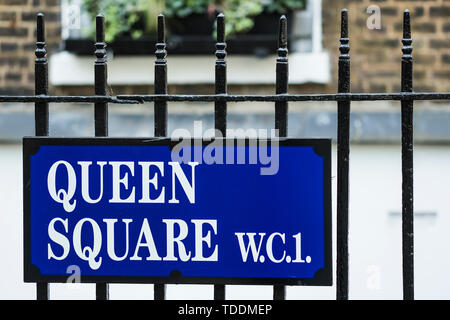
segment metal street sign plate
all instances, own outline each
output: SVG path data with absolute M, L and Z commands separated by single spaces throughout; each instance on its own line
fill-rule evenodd
M 26 282 L 64 282 L 76 272 L 81 282 L 156 283 L 282 284 L 291 285 L 317 285 L 328 286 L 332 285 L 331 216 L 331 141 L 327 139 L 304 140 L 300 139 L 258 140 L 216 139 L 211 141 L 191 140 L 182 143 L 168 139 L 70 138 L 33 138 L 24 138 L 24 278 Z

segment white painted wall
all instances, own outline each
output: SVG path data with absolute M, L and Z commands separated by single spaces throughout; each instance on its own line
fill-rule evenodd
M 401 159 L 399 146 L 369 146 L 353 145 L 351 149 L 350 196 L 350 299 L 402 299 L 401 280 L 401 217 L 389 212 L 401 212 Z M 415 267 L 416 299 L 450 299 L 450 231 L 450 188 L 447 184 L 450 180 L 450 146 L 422 146 L 415 147 L 415 207 L 417 212 L 434 212 L 435 216 L 417 216 L 415 220 Z M 0 250 L 2 257 L 0 264 L 0 299 L 35 299 L 35 284 L 23 284 L 22 275 L 22 151 L 20 145 L 8 145 L 2 144 L 0 149 Z M 95 299 L 95 285 L 51 284 L 51 299 Z M 152 285 L 111 285 L 110 299 L 153 299 Z M 212 299 L 213 286 L 181 286 L 170 285 L 166 296 L 170 299 Z M 251 286 L 227 286 L 227 299 L 272 299 L 272 288 L 268 286 L 257 287 Z M 304 287 L 288 287 L 287 299 L 335 299 L 335 286 L 322 288 Z M 334 147 L 333 166 L 333 194 L 336 186 L 336 160 Z M 333 219 L 335 223 L 336 196 L 333 195 Z M 336 235 L 335 224 L 332 237 Z

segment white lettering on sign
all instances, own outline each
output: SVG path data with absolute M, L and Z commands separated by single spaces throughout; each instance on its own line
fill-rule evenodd
M 89 218 L 84 218 L 71 224 L 68 218 L 64 219 L 57 217 L 51 220 L 48 227 L 48 234 L 51 241 L 48 245 L 48 260 L 63 260 L 67 258 L 73 247 L 73 252 L 81 259 L 87 262 L 92 271 L 100 268 L 103 260 L 101 253 L 105 245 L 107 251 L 103 254 L 113 261 L 122 261 L 126 260 L 135 261 L 179 261 L 183 262 L 196 261 L 219 261 L 219 245 L 214 237 L 218 235 L 218 225 L 217 220 L 209 219 L 191 219 L 189 223 L 181 219 L 162 219 L 157 226 L 154 221 L 152 226 L 147 217 L 139 221 L 127 218 L 119 219 L 104 218 L 102 223 Z M 301 245 L 302 233 L 297 233 L 290 236 L 280 232 L 274 232 L 269 234 L 262 232 L 236 232 L 237 246 L 244 263 L 252 262 L 257 263 L 311 263 L 312 258 L 308 256 L 302 256 Z M 165 225 L 164 243 L 155 240 L 152 231 L 152 227 L 161 229 Z M 140 226 L 138 233 L 130 235 L 130 226 L 134 223 Z M 91 234 L 88 241 L 82 238 L 84 228 Z M 293 256 L 289 255 L 287 242 L 293 242 L 292 251 Z M 116 252 L 116 241 L 122 241 L 126 243 L 120 243 L 121 252 Z M 102 239 L 106 239 L 106 245 L 102 244 Z M 102 235 L 106 231 L 106 237 Z
M 135 175 L 136 164 L 132 161 L 98 161 L 94 164 L 90 161 L 78 161 L 76 169 L 68 162 L 62 160 L 54 162 L 48 171 L 47 182 L 48 192 L 52 199 L 58 203 L 61 203 L 66 212 L 74 212 L 78 199 L 74 199 L 77 188 L 80 187 L 82 199 L 89 204 L 96 204 L 102 200 L 104 193 L 104 180 L 107 172 L 111 173 L 111 194 L 110 203 L 135 203 L 136 199 L 135 193 L 136 189 L 130 182 L 131 178 Z M 137 164 L 141 169 L 142 176 L 140 180 L 142 193 L 141 198 L 137 200 L 140 203 L 166 203 L 166 189 L 161 183 L 164 179 L 164 162 L 138 161 Z M 167 202 L 176 204 L 180 202 L 179 197 L 178 185 L 180 185 L 189 202 L 195 204 L 195 169 L 199 162 L 188 162 L 191 169 L 190 180 L 181 166 L 179 162 L 168 162 L 168 167 L 172 169 L 171 180 L 172 184 L 171 191 L 171 197 Z M 90 174 L 96 169 L 99 173 L 98 190 L 90 190 Z M 57 176 L 65 178 L 66 183 L 57 187 Z M 156 194 L 151 194 L 151 185 Z M 96 194 L 95 198 L 92 193 Z
M 62 203 L 65 211 L 68 212 L 72 212 L 75 208 L 76 204 L 76 200 L 71 201 L 75 193 L 76 189 L 76 177 L 75 172 L 72 166 L 68 162 L 64 161 L 58 161 L 53 164 L 49 170 L 48 175 L 47 184 L 49 193 L 53 200 L 59 203 Z M 68 184 L 66 189 L 60 189 L 56 192 L 56 171 L 59 166 L 63 166 L 66 168 Z
M 301 245 L 301 233 L 294 234 L 292 237 L 295 241 L 295 256 L 294 260 L 290 255 L 287 255 L 285 248 L 285 233 L 274 232 L 267 237 L 267 240 L 265 240 L 266 233 L 244 232 L 236 232 L 235 235 L 237 238 L 240 251 L 243 263 L 247 262 L 250 253 L 251 253 L 253 262 L 265 263 L 265 256 L 262 251 L 264 240 L 266 241 L 265 250 L 268 260 L 274 263 L 280 263 L 284 262 L 289 263 L 311 263 L 312 258 L 309 256 L 302 260 Z M 278 240 L 278 251 L 279 258 L 275 257 L 274 249 L 274 244 L 276 237 Z M 260 239 L 255 240 L 255 237 Z
M 47 256 L 48 260 L 63 260 L 73 255 L 86 262 L 90 269 L 99 270 L 105 258 L 116 262 L 125 261 L 179 261 L 183 262 L 196 261 L 219 261 L 219 253 L 218 220 L 190 217 L 190 220 L 161 218 L 157 221 L 149 216 L 136 219 L 121 216 L 120 218 L 107 217 L 103 218 L 80 217 L 73 221 L 73 213 L 77 207 L 96 204 L 103 200 L 113 205 L 119 205 L 128 203 L 151 204 L 178 204 L 182 201 L 191 204 L 196 204 L 196 168 L 200 162 L 189 162 L 182 165 L 178 162 L 138 161 L 79 161 L 74 164 L 59 159 L 50 166 L 47 177 L 47 189 L 51 198 L 71 215 L 67 217 L 55 217 L 48 222 L 48 233 Z M 259 230 L 256 232 L 231 232 L 224 236 L 238 241 L 229 241 L 228 245 L 234 242 L 237 256 L 241 256 L 243 263 L 277 263 L 311 263 L 312 258 L 302 254 L 302 236 L 301 232 L 289 233 Z M 158 230 L 157 237 L 153 236 L 152 228 Z
M 131 243 L 129 231 L 134 219 L 122 219 L 120 224 L 117 219 L 103 219 L 104 224 L 99 225 L 96 221 L 90 218 L 84 218 L 78 221 L 71 231 L 68 218 L 64 219 L 56 217 L 50 221 L 48 229 L 49 238 L 53 243 L 48 245 L 48 259 L 63 260 L 70 254 L 71 246 L 69 237 L 72 233 L 72 244 L 75 254 L 81 259 L 88 262 L 89 267 L 93 270 L 99 269 L 102 263 L 102 258 L 100 254 L 102 247 L 102 228 L 106 230 L 106 242 L 107 254 L 110 259 L 116 261 L 122 261 L 126 259 L 133 261 L 142 261 L 145 256 L 145 261 L 158 261 L 162 260 L 169 261 L 218 261 L 218 244 L 212 245 L 212 234 L 217 234 L 217 220 L 199 219 L 192 219 L 191 222 L 194 229 L 194 248 L 187 248 L 187 240 L 189 236 L 189 224 L 182 219 L 163 219 L 162 221 L 166 226 L 166 256 L 162 258 L 157 248 L 161 249 L 161 244 L 156 244 L 147 217 L 142 220 L 137 242 Z M 125 234 L 125 249 L 119 257 L 115 250 L 116 232 L 119 231 Z M 81 238 L 83 228 L 90 228 L 90 232 L 93 236 L 90 244 Z M 62 225 L 64 232 L 56 231 L 55 223 Z M 129 258 L 129 249 L 132 244 L 134 248 L 134 254 Z M 62 254 L 57 255 L 53 252 L 62 249 Z M 115 225 L 123 224 L 116 230 Z
M 99 196 L 95 199 L 91 199 L 90 193 L 89 190 L 89 168 L 92 163 L 91 161 L 78 161 L 78 163 L 81 167 L 81 177 L 82 185 L 81 183 L 82 195 L 83 199 L 87 202 L 91 204 L 93 204 L 98 203 L 101 199 L 103 195 L 103 174 L 104 170 L 103 169 L 107 162 L 101 161 L 97 162 L 97 164 L 100 168 L 99 167 L 100 177 L 100 185 Z

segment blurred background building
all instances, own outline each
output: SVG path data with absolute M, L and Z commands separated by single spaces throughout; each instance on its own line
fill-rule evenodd
M 337 65 L 341 8 L 348 8 L 351 52 L 351 88 L 353 92 L 400 92 L 401 43 L 403 10 L 408 8 L 412 14 L 414 73 L 414 91 L 450 92 L 450 3 L 445 0 L 414 1 L 400 0 L 299 0 L 300 9 L 290 10 L 283 7 L 289 23 L 289 93 L 333 93 L 337 91 Z M 151 23 L 142 22 L 145 15 L 155 19 L 165 1 L 76 0 L 0 0 L 0 94 L 34 95 L 35 23 L 37 12 L 45 12 L 48 58 L 50 95 L 90 95 L 94 93 L 94 52 L 91 23 L 98 9 L 104 13 L 109 34 L 108 77 L 110 94 L 152 93 L 155 38 Z M 401 298 L 401 207 L 400 104 L 395 102 L 352 103 L 350 181 L 350 298 Z M 275 69 L 278 9 L 268 13 L 257 8 L 239 7 L 245 1 L 235 1 L 235 6 L 211 5 L 212 1 L 198 0 L 198 6 L 176 11 L 175 5 L 167 5 L 166 11 L 169 93 L 190 94 L 214 93 L 214 16 L 217 11 L 226 10 L 228 37 L 228 92 L 234 94 L 271 94 L 275 92 Z M 415 238 L 416 298 L 450 298 L 450 277 L 446 275 L 450 264 L 450 234 L 450 203 L 446 200 L 450 193 L 450 106 L 448 102 L 415 102 Z M 0 249 L 6 257 L 0 268 L 4 277 L 0 282 L 0 298 L 34 298 L 34 286 L 22 283 L 22 188 L 21 137 L 34 134 L 34 109 L 32 104 L 1 104 L 0 111 L 0 168 L 2 180 L 0 187 Z M 288 135 L 292 137 L 336 137 L 336 103 L 290 103 Z M 50 136 L 93 136 L 93 105 L 75 104 L 51 104 L 50 109 Z M 110 136 L 153 136 L 153 104 L 138 105 L 110 105 Z M 230 128 L 273 128 L 274 116 L 273 103 L 229 103 L 228 124 Z M 202 120 L 204 129 L 214 127 L 213 105 L 209 103 L 171 103 L 169 109 L 169 133 L 179 127 L 192 129 L 194 121 Z M 212 298 L 212 286 L 171 286 L 167 298 Z M 111 298 L 151 298 L 152 289 L 147 286 L 116 285 L 111 288 Z M 228 287 L 228 298 L 272 298 L 271 287 Z M 334 288 L 288 288 L 288 298 L 335 298 Z M 94 297 L 94 287 L 87 285 L 71 289 L 61 285 L 52 285 L 52 297 Z M 135 18 L 119 14 L 131 10 L 130 4 L 137 4 Z M 249 16 L 235 18 L 236 7 Z M 261 1 L 269 5 L 278 1 Z

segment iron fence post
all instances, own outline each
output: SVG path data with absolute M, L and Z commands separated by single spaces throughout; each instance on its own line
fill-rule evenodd
M 95 54 L 96 58 L 94 66 L 95 78 L 95 95 L 107 96 L 107 61 L 106 54 L 105 31 L 105 20 L 104 15 L 100 14 L 96 16 L 96 33 Z M 108 136 L 108 104 L 105 102 L 94 103 L 95 136 L 99 137 L 104 137 Z M 109 300 L 109 285 L 106 283 L 96 283 L 96 300 Z
M 161 13 L 157 19 L 157 34 L 158 36 L 155 53 L 156 57 L 154 69 L 155 72 L 154 77 L 154 94 L 167 94 L 167 65 L 166 58 L 167 54 L 165 40 L 165 24 L 164 17 Z M 154 101 L 154 135 L 157 137 L 163 137 L 167 136 L 167 101 Z M 154 284 L 154 300 L 164 300 L 166 296 L 166 284 Z
M 48 69 L 47 52 L 45 46 L 46 45 L 45 38 L 45 22 L 43 13 L 38 13 L 37 16 L 36 43 L 35 58 L 35 95 L 48 95 Z M 35 102 L 35 136 L 48 136 L 49 132 L 49 104 L 46 102 Z M 46 281 L 41 283 L 37 283 L 37 300 L 49 300 L 50 286 Z
M 350 101 L 338 101 L 338 121 L 337 144 L 337 277 L 337 282 L 336 286 L 338 300 L 347 300 L 349 288 L 349 266 L 348 262 L 349 258 L 348 245 L 349 218 L 348 215 L 349 191 L 349 148 L 350 126 Z M 341 13 L 341 23 L 340 54 L 338 62 L 338 93 L 350 93 L 350 57 L 349 53 L 350 49 L 349 43 L 348 24 L 348 11 L 344 8 Z
M 414 218 L 413 203 L 413 100 L 402 100 L 401 105 L 402 167 L 402 246 L 403 284 L 403 298 L 406 300 L 414 300 L 414 239 L 413 222 Z M 402 57 L 401 80 L 401 92 L 413 92 L 413 80 L 412 41 L 411 35 L 410 12 L 405 9 L 403 21 Z
M 278 45 L 276 65 L 276 94 L 288 94 L 288 60 L 287 37 L 287 18 L 283 15 L 280 19 L 279 24 Z M 287 137 L 288 117 L 288 101 L 279 101 L 275 103 L 275 128 L 279 137 Z M 273 300 L 284 300 L 286 297 L 286 287 L 282 285 L 275 285 L 273 289 Z
M 215 94 L 227 94 L 227 79 L 226 74 L 227 68 L 226 59 L 227 51 L 226 53 L 225 30 L 225 17 L 223 13 L 218 14 L 216 21 L 217 23 L 217 39 L 215 55 L 216 56 L 215 71 Z M 215 130 L 221 133 L 222 137 L 226 137 L 227 119 L 227 101 L 215 101 L 214 113 L 215 125 Z M 225 285 L 219 284 L 214 284 L 214 300 L 225 300 Z

